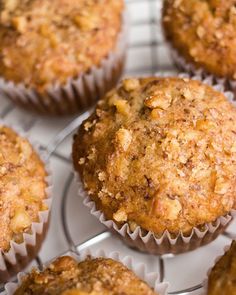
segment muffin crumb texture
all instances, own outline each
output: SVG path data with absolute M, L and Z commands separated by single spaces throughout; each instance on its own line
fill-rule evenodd
M 11 129 L 0 124 L 0 228 L 1 232 L 0 239 L 0 250 L 5 251 L 9 250 L 11 240 L 20 243 L 23 241 L 23 233 L 30 233 L 32 223 L 39 221 L 38 215 L 39 211 L 47 210 L 47 206 L 43 202 L 46 197 L 46 184 L 45 180 L 46 174 L 44 167 L 44 165 L 30 144 L 27 140 L 19 136 Z
M 57 83 L 65 83 L 70 78 L 78 77 L 80 73 L 84 73 L 89 70 L 92 66 L 99 66 L 102 59 L 115 49 L 118 35 L 121 30 L 122 20 L 122 13 L 124 6 L 123 0 L 82 0 L 78 1 L 64 0 L 2 0 L 0 4 L 1 11 L 0 20 L 0 75 L 7 80 L 17 83 L 23 83 L 27 86 L 34 87 L 39 91 L 43 91 L 47 86 Z
M 131 230 L 135 230 L 139 226 L 148 231 L 152 231 L 157 235 L 161 235 L 166 229 L 175 235 L 180 231 L 188 234 L 194 226 L 201 228 L 205 223 L 213 222 L 220 216 L 227 214 L 230 210 L 235 208 L 236 188 L 235 170 L 236 166 L 236 128 L 235 124 L 236 116 L 236 109 L 223 94 L 200 82 L 187 79 L 175 78 L 151 78 L 138 79 L 125 79 L 117 89 L 113 90 L 102 100 L 98 104 L 96 111 L 83 123 L 74 139 L 73 156 L 75 169 L 80 173 L 84 187 L 96 205 L 105 215 L 107 219 L 111 219 L 121 226 L 125 223 L 129 223 Z
M 40 294 L 51 295 L 116 295 L 120 294 L 125 295 L 157 295 L 146 283 L 142 281 L 130 270 L 120 263 L 108 258 L 95 258 L 97 259 L 88 258 L 84 261 L 78 263 L 72 258 L 68 256 L 64 256 L 57 259 L 47 268 L 42 273 L 35 270 L 25 277 L 20 287 L 16 291 L 14 295 Z
M 220 259 L 213 268 L 209 276 L 208 287 L 208 295 L 232 295 L 236 294 L 236 283 L 235 279 L 236 275 L 236 242 L 234 241 L 231 246 L 231 247 L 226 253 L 223 257 L 220 258 Z
M 164 0 L 163 20 L 164 30 L 167 38 L 175 49 L 184 57 L 186 61 L 192 63 L 195 67 L 204 69 L 207 72 L 220 77 L 225 77 L 229 79 L 236 79 L 236 0 L 210 0 L 206 1 L 198 0 Z

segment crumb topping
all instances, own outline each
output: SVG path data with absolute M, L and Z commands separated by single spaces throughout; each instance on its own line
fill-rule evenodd
M 236 0 L 164 0 L 163 20 L 164 30 L 167 38 L 178 52 L 189 62 L 193 63 L 197 67 L 203 68 L 208 72 L 221 77 L 226 77 L 230 79 L 236 79 Z
M 107 219 L 113 219 L 117 224 L 122 225 L 127 221 L 134 230 L 137 226 L 161 235 L 166 229 L 173 233 L 181 231 L 187 233 L 194 227 L 200 227 L 206 223 L 215 221 L 218 217 L 226 214 L 235 207 L 236 193 L 236 154 L 235 150 L 236 140 L 236 109 L 223 94 L 200 82 L 187 79 L 175 78 L 145 78 L 124 80 L 118 88 L 113 90 L 102 100 L 98 104 L 96 111 L 83 123 L 74 139 L 73 152 L 74 167 L 80 174 L 85 188 L 96 205 L 105 215 Z M 94 122 L 89 129 L 85 128 L 90 122 Z
M 154 291 L 144 282 L 139 279 L 133 272 L 120 263 L 111 259 L 103 258 L 95 258 L 97 259 L 88 258 L 84 261 L 78 263 L 72 258 L 68 256 L 58 258 L 58 259 L 42 272 L 34 271 L 24 278 L 22 284 L 14 294 L 17 295 L 25 295 L 29 294 L 40 295 L 40 294 L 51 295 L 116 295 L 120 294 L 125 295 L 155 295 Z
M 236 283 L 235 279 L 236 273 L 236 242 L 234 241 L 231 246 L 231 247 L 226 253 L 216 264 L 212 270 L 209 276 L 208 287 L 208 295 L 217 295 L 236 294 Z
M 57 83 L 64 83 L 71 77 L 77 77 L 80 73 L 88 71 L 91 67 L 99 65 L 102 59 L 106 57 L 115 47 L 122 22 L 123 0 L 82 0 L 78 1 L 64 0 L 3 0 L 0 4 L 1 8 L 0 21 L 0 75 L 6 79 L 18 83 L 23 82 L 26 86 L 35 87 L 39 90 L 43 90 L 48 86 Z
M 39 157 L 33 149 L 30 143 L 25 139 L 19 136 L 11 129 L 0 124 L 0 227 L 1 231 L 0 240 L 0 249 L 4 251 L 8 250 L 10 246 L 10 241 L 13 240 L 18 243 L 22 242 L 22 233 L 30 233 L 32 222 L 38 222 L 38 212 L 47 209 L 47 206 L 42 202 L 46 197 L 46 184 L 45 180 L 46 174 L 43 164 Z

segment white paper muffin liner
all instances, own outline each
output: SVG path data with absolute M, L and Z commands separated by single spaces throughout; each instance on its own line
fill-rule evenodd
M 197 68 L 191 63 L 186 61 L 184 57 L 180 55 L 178 51 L 174 48 L 170 42 L 168 42 L 168 46 L 170 51 L 170 55 L 171 55 L 173 61 L 180 71 L 183 71 L 193 76 L 197 75 L 202 77 L 203 79 L 206 77 L 212 76 L 215 82 L 224 85 L 225 89 L 227 89 L 231 91 L 236 95 L 236 81 L 231 79 L 220 77 L 218 77 L 208 72 L 202 68 Z
M 42 92 L 37 91 L 36 89 L 27 87 L 22 83 L 16 84 L 11 81 L 7 81 L 2 77 L 0 77 L 0 94 L 22 107 L 31 111 L 46 115 L 69 115 L 83 111 L 95 104 L 97 100 L 103 96 L 108 91 L 118 82 L 122 74 L 125 61 L 127 42 L 127 31 L 128 29 L 126 13 L 124 13 L 121 31 L 117 37 L 117 43 L 114 49 L 101 61 L 99 66 L 93 66 L 86 72 L 81 74 L 76 78 L 69 78 L 65 85 L 61 85 L 58 83 L 50 86 Z
M 91 250 L 88 249 L 84 251 L 83 250 L 80 256 L 78 256 L 73 253 L 68 254 L 77 260 L 81 261 L 85 260 L 88 255 L 94 258 L 103 257 L 112 259 L 120 262 L 134 272 L 138 277 L 144 281 L 158 293 L 158 295 L 167 295 L 167 289 L 169 285 L 168 283 L 159 283 L 159 274 L 156 272 L 147 272 L 146 266 L 142 263 L 136 264 L 131 256 L 123 256 L 118 252 L 113 252 L 106 254 L 104 250 L 100 250 L 93 254 Z M 19 286 L 22 280 L 25 275 L 24 273 L 19 273 L 17 277 L 18 278 L 17 283 L 9 283 L 4 286 L 6 291 L 0 294 L 1 295 L 5 294 L 6 295 L 13 295 L 16 290 Z
M 203 294 L 206 295 L 208 291 L 208 279 L 210 275 L 213 268 L 217 263 L 226 253 L 231 247 L 232 241 L 231 244 L 224 247 L 221 254 L 219 256 L 218 255 L 214 261 L 214 265 L 212 265 L 207 272 L 206 278 L 204 279 L 203 284 Z
M 48 210 L 38 212 L 39 222 L 33 222 L 31 226 L 31 233 L 23 233 L 23 242 L 19 244 L 12 240 L 10 243 L 10 249 L 5 252 L 0 249 L 0 283 L 6 282 L 11 277 L 20 271 L 30 263 L 32 259 L 36 257 L 41 247 L 43 241 L 46 235 L 49 224 L 51 204 L 52 202 L 52 174 L 49 165 L 49 161 L 47 155 L 39 149 L 39 145 L 28 137 L 25 132 L 16 128 L 12 127 L 0 120 L 0 125 L 8 126 L 10 128 L 14 130 L 22 137 L 27 139 L 31 143 L 33 150 L 37 153 L 44 164 L 47 175 L 45 181 L 47 184 L 46 192 L 47 196 L 43 203 L 47 205 Z
M 130 228 L 128 223 L 126 223 L 122 226 L 117 225 L 113 220 L 107 220 L 104 214 L 100 210 L 96 209 L 96 205 L 84 189 L 79 175 L 76 171 L 75 177 L 78 184 L 78 194 L 82 199 L 85 206 L 89 209 L 91 214 L 94 216 L 104 225 L 110 230 L 118 234 L 121 239 L 129 246 L 142 252 L 159 255 L 171 253 L 178 254 L 193 250 L 201 246 L 203 246 L 215 240 L 227 227 L 232 220 L 236 215 L 236 210 L 232 210 L 225 215 L 218 218 L 213 222 L 207 223 L 200 227 L 194 227 L 191 232 L 187 235 L 180 231 L 175 237 L 167 230 L 160 236 L 155 235 L 155 233 L 142 229 L 139 225 L 133 232 Z M 204 80 L 200 75 L 196 76 L 191 76 L 185 73 L 182 73 L 177 76 L 183 78 L 190 78 L 194 80 L 199 80 L 211 86 L 216 90 L 224 93 L 228 100 L 235 105 L 233 100 L 234 96 L 232 92 L 224 92 L 224 87 L 222 83 L 214 84 L 214 80 L 212 76 L 206 77 Z M 166 77 L 170 76 L 169 74 L 157 73 L 157 76 Z

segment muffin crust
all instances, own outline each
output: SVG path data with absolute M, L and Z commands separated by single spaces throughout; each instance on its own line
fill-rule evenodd
M 110 92 L 104 99 L 99 102 L 96 111 L 81 126 L 74 139 L 73 150 L 74 167 L 80 174 L 85 189 L 98 208 L 104 213 L 107 219 L 111 219 L 120 226 L 128 222 L 132 231 L 138 226 L 148 231 L 152 231 L 157 235 L 161 234 L 166 230 L 174 234 L 181 232 L 189 233 L 193 227 L 200 227 L 206 223 L 215 221 L 218 217 L 224 215 L 235 207 L 236 131 L 235 123 L 236 117 L 235 107 L 229 102 L 223 94 L 200 82 L 187 79 L 175 78 L 154 78 L 149 78 L 124 80 L 118 88 Z
M 39 211 L 47 210 L 47 206 L 42 202 L 46 197 L 46 184 L 45 180 L 46 174 L 43 164 L 39 157 L 33 149 L 30 143 L 25 139 L 19 136 L 11 129 L 0 124 L 0 228 L 1 232 L 0 239 L 0 250 L 5 251 L 9 249 L 11 239 L 18 243 L 22 242 L 23 237 L 23 233 L 30 233 L 32 222 L 37 222 Z
M 135 276 L 136 275 L 122 264 L 111 259 L 103 258 L 99 258 L 93 259 L 89 258 L 84 261 L 78 263 L 72 258 L 68 256 L 58 258 L 50 266 L 40 273 L 35 270 L 24 278 L 23 282 L 14 295 L 40 294 L 51 295 L 122 295 L 155 295 L 156 293 L 145 283 Z
M 235 279 L 236 275 L 236 242 L 234 241 L 231 246 L 231 247 L 226 253 L 216 264 L 212 270 L 209 277 L 208 288 L 208 295 L 232 295 L 236 294 L 236 283 Z
M 64 84 L 70 78 L 74 78 L 87 71 L 93 66 L 98 66 L 103 58 L 105 58 L 115 47 L 118 34 L 121 29 L 122 22 L 123 0 L 81 0 L 77 1 L 65 0 L 1 0 L 0 35 L 0 75 L 7 80 L 17 83 L 23 83 L 27 86 L 34 87 L 39 91 L 44 89 L 48 86 L 57 83 Z
M 197 68 L 201 68 L 210 73 L 220 77 L 225 77 L 229 79 L 236 79 L 236 0 L 164 0 L 163 21 L 165 35 L 172 45 L 186 61 L 191 63 Z

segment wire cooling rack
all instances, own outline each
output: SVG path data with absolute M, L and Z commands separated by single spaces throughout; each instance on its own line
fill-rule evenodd
M 130 255 L 138 262 L 146 263 L 148 271 L 160 271 L 160 281 L 170 281 L 169 294 L 203 294 L 202 283 L 206 277 L 207 270 L 213 265 L 215 258 L 223 253 L 223 248 L 236 236 L 231 233 L 236 232 L 236 222 L 232 223 L 227 232 L 209 245 L 188 253 L 175 256 L 174 255 L 154 256 L 137 252 L 126 247 L 117 237 L 106 231 L 104 227 L 96 221 L 83 206 L 81 201 L 76 192 L 76 186 L 74 182 L 70 155 L 71 151 L 72 135 L 84 119 L 89 115 L 89 111 L 75 117 L 56 119 L 48 119 L 29 114 L 18 108 L 0 96 L 0 118 L 13 125 L 19 126 L 29 133 L 31 137 L 39 142 L 42 150 L 48 150 L 51 159 L 54 181 L 54 199 L 50 229 L 42 249 L 34 263 L 41 267 L 42 263 L 70 250 L 81 251 L 89 247 L 93 250 L 104 249 L 108 252 L 119 251 L 123 256 Z M 158 71 L 176 73 L 163 38 L 160 24 L 162 0 L 126 0 L 130 23 L 130 32 L 127 64 L 125 72 L 126 76 L 154 74 Z

